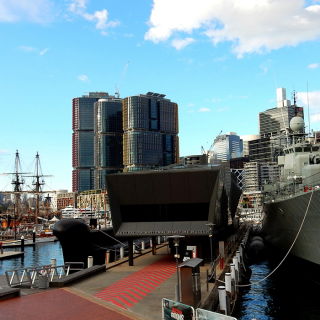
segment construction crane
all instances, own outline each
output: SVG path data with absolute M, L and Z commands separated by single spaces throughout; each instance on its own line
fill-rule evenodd
M 128 61 L 125 68 L 121 81 L 119 86 L 119 90 L 115 85 L 115 90 L 116 88 L 115 94 L 116 98 L 119 98 L 120 96 L 120 91 L 123 80 L 129 63 L 129 61 Z
M 213 149 L 215 141 L 217 140 L 215 139 L 213 143 L 211 145 L 207 151 L 205 150 L 203 146 L 201 146 L 201 152 L 202 154 L 206 154 L 208 156 L 210 151 Z M 221 130 L 217 137 L 217 138 L 221 135 L 222 131 L 223 130 Z

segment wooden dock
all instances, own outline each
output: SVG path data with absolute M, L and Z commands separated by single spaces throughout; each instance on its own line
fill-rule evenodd
M 1 254 L 0 252 L 0 260 L 12 258 L 17 257 L 24 255 L 24 252 L 22 251 L 5 251 Z

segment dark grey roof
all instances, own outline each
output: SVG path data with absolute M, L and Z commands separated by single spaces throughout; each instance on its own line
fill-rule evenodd
M 204 259 L 196 258 L 191 258 L 193 259 L 189 259 L 185 261 L 179 265 L 180 269 L 182 267 L 188 267 L 193 268 L 199 265 L 203 260 Z

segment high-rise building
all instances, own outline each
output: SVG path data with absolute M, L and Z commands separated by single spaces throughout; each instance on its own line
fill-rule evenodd
M 72 127 L 73 131 L 72 138 L 72 165 L 73 169 L 72 176 L 72 192 L 79 191 L 89 190 L 94 188 L 94 103 L 102 98 L 108 98 L 109 96 L 107 92 L 89 92 L 88 95 L 83 95 L 82 97 L 74 98 L 72 102 Z
M 263 136 L 278 135 L 281 133 L 286 132 L 289 128 L 290 122 L 293 117 L 298 116 L 303 117 L 303 108 L 296 106 L 295 95 L 294 96 L 294 103 L 295 104 L 291 105 L 291 101 L 286 99 L 286 88 L 278 88 L 276 94 L 277 92 L 277 107 L 259 113 L 259 133 L 261 137 Z
M 109 96 L 108 98 L 100 99 L 94 104 L 94 165 L 95 169 L 94 174 L 94 189 L 102 189 L 106 188 L 105 176 L 106 174 L 122 172 L 123 170 L 123 140 L 122 117 L 122 99 L 116 98 L 113 96 Z
M 219 134 L 215 140 L 214 143 L 214 156 L 215 160 L 222 160 L 220 161 L 226 162 L 233 158 L 237 158 L 242 156 L 243 144 L 243 142 L 237 134 L 237 133 L 233 132 L 229 132 L 225 134 Z
M 128 97 L 123 100 L 123 128 L 124 132 L 123 145 L 123 155 L 124 171 L 136 171 L 179 163 L 178 115 L 178 105 L 164 98 L 166 95 L 149 92 L 145 95 L 141 94 Z

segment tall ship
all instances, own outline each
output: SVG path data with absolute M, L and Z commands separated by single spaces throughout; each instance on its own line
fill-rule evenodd
M 320 266 L 320 151 L 320 144 L 316 144 L 316 138 L 309 138 L 304 131 L 304 120 L 299 117 L 293 117 L 290 123 L 291 132 L 287 136 L 287 144 L 283 149 L 282 155 L 278 156 L 279 176 L 279 180 L 263 186 L 262 191 L 264 195 L 264 205 L 262 225 L 262 231 L 265 241 L 297 257 Z

